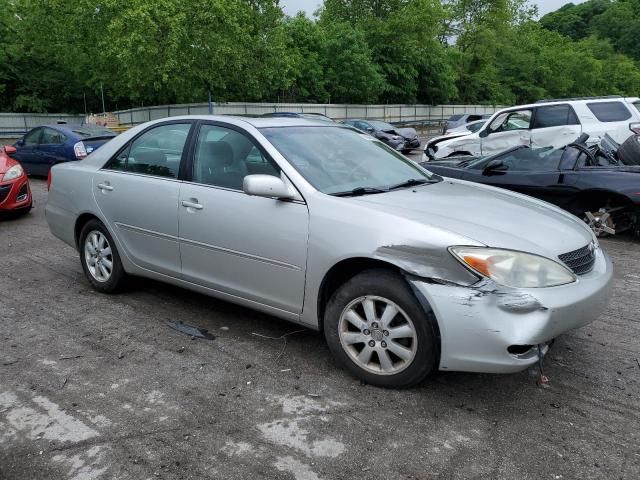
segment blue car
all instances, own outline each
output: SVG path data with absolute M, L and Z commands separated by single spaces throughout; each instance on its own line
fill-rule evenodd
M 80 160 L 116 136 L 115 132 L 102 127 L 91 125 L 57 124 L 40 126 L 31 130 L 21 139 L 15 143 L 16 152 L 14 156 L 21 164 L 29 175 L 47 176 L 51 166 L 63 162 Z

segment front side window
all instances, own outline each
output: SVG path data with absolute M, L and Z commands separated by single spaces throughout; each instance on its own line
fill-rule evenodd
M 587 106 L 599 121 L 604 122 L 616 122 L 628 120 L 632 117 L 631 113 L 623 103 L 618 101 L 611 102 L 600 102 L 588 103 Z
M 530 172 L 535 171 L 543 172 L 548 171 L 558 171 L 564 150 L 547 147 L 536 149 L 532 149 L 525 147 L 519 147 L 507 153 L 482 159 L 469 164 L 467 168 L 474 169 L 484 169 L 489 162 L 495 159 L 502 160 L 502 165 L 499 170 L 520 171 L 526 171 Z
M 373 189 L 384 191 L 398 186 L 406 182 L 416 180 L 421 183 L 439 179 L 419 167 L 412 161 L 391 149 L 377 139 L 350 129 L 341 127 L 315 127 L 298 126 L 294 127 L 276 127 L 264 128 L 260 131 L 300 174 L 316 189 L 327 194 L 335 194 L 349 192 L 355 189 Z
M 107 163 L 104 168 L 108 169 L 168 178 L 177 178 L 181 159 L 191 125 L 189 122 L 182 124 L 171 124 L 161 125 L 148 130 L 129 144 Z
M 193 182 L 202 184 L 222 187 L 237 190 L 242 190 L 244 177 L 251 174 L 262 174 L 280 176 L 280 169 L 265 157 L 257 146 L 250 138 L 239 132 L 228 128 L 212 125 L 203 125 L 200 130 L 196 145 L 192 176 Z
M 30 131 L 24 138 L 24 145 L 30 146 L 34 146 L 39 144 L 40 137 L 42 133 L 42 129 L 41 128 Z
M 578 119 L 570 105 L 564 105 L 557 105 L 538 107 L 536 111 L 534 123 L 532 127 L 535 129 L 569 125 L 578 125 L 579 123 Z
M 42 135 L 40 142 L 41 144 L 58 145 L 63 144 L 66 140 L 65 135 L 53 129 L 44 127 Z
M 531 124 L 532 114 L 532 110 L 523 110 L 517 111 L 505 112 L 499 115 L 494 119 L 489 128 L 490 132 L 494 133 L 517 130 L 529 129 Z

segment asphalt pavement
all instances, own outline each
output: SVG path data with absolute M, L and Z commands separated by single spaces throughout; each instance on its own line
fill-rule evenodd
M 605 314 L 591 325 L 558 338 L 545 361 L 550 387 L 537 387 L 535 371 L 509 375 L 437 373 L 416 389 L 393 391 L 363 385 L 335 365 L 320 334 L 250 310 L 153 281 L 137 280 L 125 294 L 105 295 L 94 292 L 83 276 L 77 252 L 50 235 L 44 216 L 46 188 L 44 180 L 32 180 L 36 207 L 27 217 L 0 222 L 0 480 L 65 479 L 405 479 L 640 479 L 640 240 L 623 237 L 601 242 L 612 257 L 617 271 L 614 297 Z M 168 322 L 182 321 L 209 330 L 216 339 L 194 339 L 169 327 Z

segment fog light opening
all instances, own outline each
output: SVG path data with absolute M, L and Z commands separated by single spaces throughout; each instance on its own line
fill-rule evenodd
M 512 345 L 507 348 L 508 353 L 517 357 L 525 357 L 530 355 L 535 346 L 531 345 Z

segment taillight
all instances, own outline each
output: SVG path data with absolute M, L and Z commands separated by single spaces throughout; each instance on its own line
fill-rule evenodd
M 74 149 L 75 155 L 78 160 L 85 158 L 87 156 L 87 152 L 84 144 L 82 141 L 78 142 L 74 145 Z
M 47 180 L 47 191 L 50 191 L 52 179 L 52 172 L 50 168 L 48 173 Z
M 636 134 L 640 134 L 640 123 L 631 123 L 629 126 L 630 130 Z

